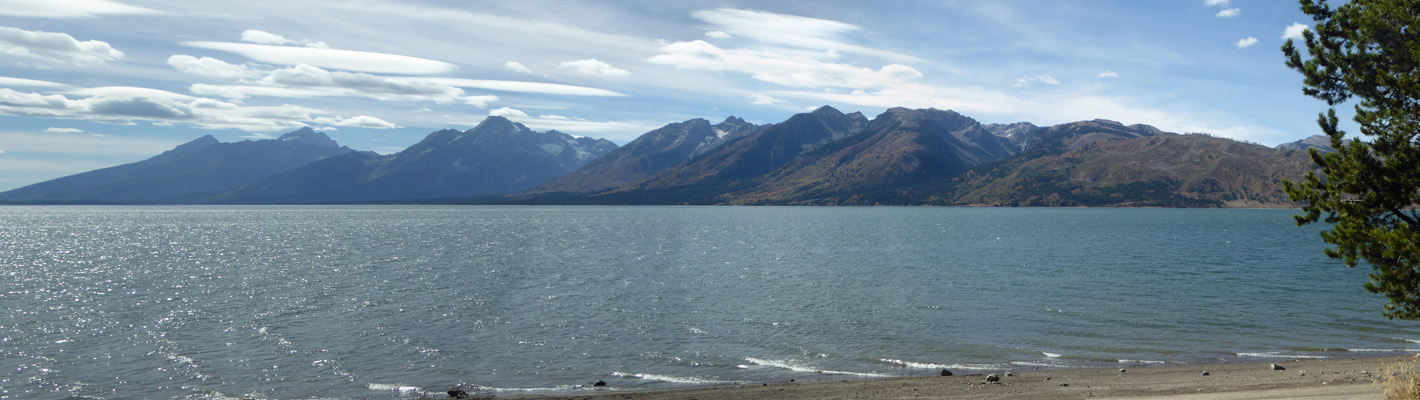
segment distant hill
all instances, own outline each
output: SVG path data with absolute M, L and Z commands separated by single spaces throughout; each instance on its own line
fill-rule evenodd
M 515 195 L 512 201 L 530 203 L 611 204 L 960 205 L 1037 206 L 1137 206 L 1200 207 L 1284 205 L 1289 203 L 1280 186 L 1283 179 L 1300 179 L 1312 166 L 1305 152 L 1272 148 L 1204 135 L 1177 135 L 1146 125 L 1124 125 L 1114 121 L 1096 120 L 1042 127 L 1027 123 L 983 125 L 968 117 L 946 110 L 892 108 L 870 121 L 859 113 L 845 114 L 828 106 L 772 125 L 636 181 L 623 174 L 619 186 L 604 182 L 592 190 L 575 193 L 541 190 Z M 690 121 L 646 134 L 662 143 L 689 142 L 706 135 L 687 128 Z M 598 174 L 585 169 L 574 175 L 595 178 Z
M 1119 135 L 1109 139 L 1086 142 L 1086 138 L 1099 133 L 1082 133 L 1110 128 L 1109 126 L 1083 126 L 1071 126 L 1062 145 L 978 168 L 952 180 L 951 202 L 958 204 L 1020 206 L 1127 206 L 1216 207 L 1231 205 L 1279 205 L 1290 203 L 1282 188 L 1282 179 L 1299 180 L 1313 165 L 1304 151 L 1273 149 L 1258 145 L 1204 135 L 1155 134 L 1136 136 Z
M 339 145 L 327 136 L 307 127 L 286 134 L 277 139 L 223 143 L 208 135 L 178 146 L 157 156 L 138 162 L 86 172 L 39 183 L 0 193 L 0 201 L 43 203 L 160 203 L 185 202 L 192 197 L 207 193 L 226 191 L 320 160 L 344 154 L 361 154 Z
M 616 145 L 603 139 L 577 138 L 557 131 L 535 132 L 520 124 L 494 115 L 468 131 L 444 130 L 431 133 L 420 142 L 398 153 L 384 156 L 367 153 L 348 154 L 315 162 L 203 200 L 220 203 L 315 203 L 338 202 L 405 201 L 508 194 L 526 190 L 580 168 L 589 162 L 616 149 Z

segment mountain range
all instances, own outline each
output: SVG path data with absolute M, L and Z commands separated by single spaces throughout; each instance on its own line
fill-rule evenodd
M 187 142 L 159 155 L 139 162 L 95 170 L 39 183 L 0 193 L 0 201 L 36 203 L 171 203 L 208 193 L 225 190 L 256 182 L 279 173 L 342 154 L 364 154 L 339 145 L 324 134 L 304 128 L 286 134 L 276 139 L 223 143 L 209 135 Z
M 618 147 L 605 139 L 578 138 L 557 131 L 535 132 L 523 125 L 498 116 L 492 116 L 468 131 L 444 130 L 433 132 L 417 143 L 395 154 L 351 153 L 325 159 L 280 173 L 263 180 L 203 198 L 203 202 L 230 203 L 314 203 L 379 202 L 461 198 L 520 192 L 575 170 Z
M 985 124 L 950 110 L 893 108 L 873 118 L 825 106 L 778 123 L 759 125 L 732 116 L 719 123 L 696 119 L 665 125 L 619 147 L 607 140 L 574 137 L 557 131 L 537 132 L 501 117 L 490 117 L 469 131 L 440 130 L 401 152 L 387 155 L 349 150 L 308 127 L 272 140 L 219 143 L 209 135 L 144 161 L 79 174 L 0 193 L 0 201 L 27 203 L 212 203 L 235 204 L 399 202 L 404 203 L 587 204 L 974 205 L 1003 206 L 1168 206 L 1199 207 L 1289 205 L 1280 182 L 1299 179 L 1313 168 L 1306 149 L 1329 150 L 1329 141 L 1313 137 L 1273 148 L 1201 134 L 1174 134 L 1148 126 L 1096 120 L 1041 127 L 1029 123 Z

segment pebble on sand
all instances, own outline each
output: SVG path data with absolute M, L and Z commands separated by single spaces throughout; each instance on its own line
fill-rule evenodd
M 1273 370 L 1285 370 L 1285 367 L 1282 366 L 1278 364 L 1271 364 L 1270 367 Z

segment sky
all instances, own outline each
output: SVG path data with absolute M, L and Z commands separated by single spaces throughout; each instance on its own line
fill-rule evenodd
M 984 123 L 1032 122 L 1040 126 L 1102 118 L 1180 133 L 1200 132 L 1272 146 L 1317 134 L 1316 117 L 1327 105 L 1301 93 L 1301 75 L 1285 67 L 1280 46 L 1313 24 L 1291 0 L 888 1 L 535 1 L 302 0 L 294 1 L 0 0 L 0 190 L 145 159 L 206 134 L 225 142 L 269 139 L 307 125 L 354 149 L 393 154 L 439 129 L 470 129 L 490 115 L 506 117 L 538 131 L 552 130 L 624 144 L 665 124 L 701 117 L 716 123 L 732 115 L 757 123 L 773 123 L 824 105 L 873 117 L 891 107 L 951 109 Z

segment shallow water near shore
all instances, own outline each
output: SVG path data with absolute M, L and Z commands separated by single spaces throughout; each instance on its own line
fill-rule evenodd
M 0 398 L 330 398 L 389 399 L 436 395 L 458 384 L 477 394 L 572 392 L 601 379 L 613 390 L 813 379 L 930 375 L 945 367 L 962 374 L 1029 369 L 1396 355 L 1420 350 L 1420 329 L 1381 317 L 1382 297 L 1364 292 L 1367 269 L 1349 269 L 1321 254 L 1320 226 L 1295 227 L 1287 210 L 678 207 L 454 207 L 408 206 L 195 207 L 0 207 L 0 330 Z

